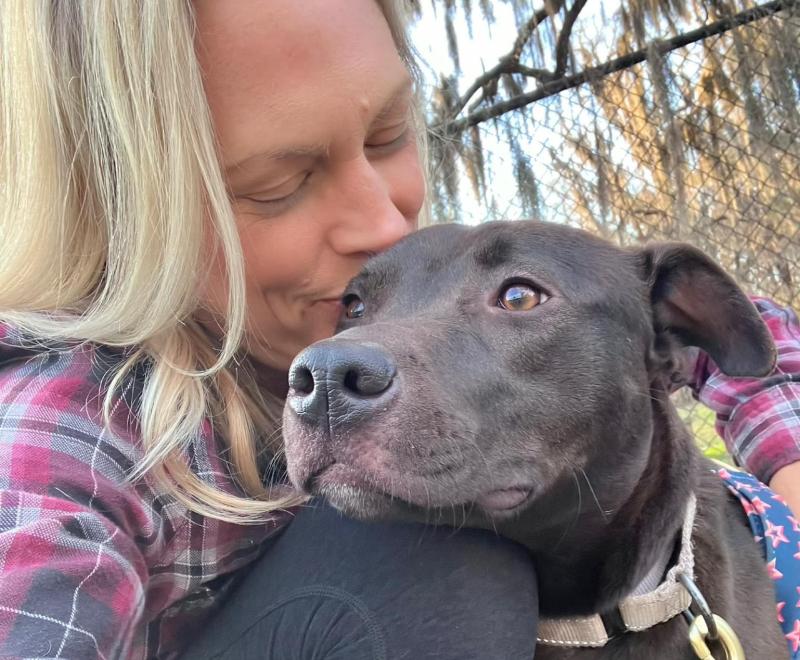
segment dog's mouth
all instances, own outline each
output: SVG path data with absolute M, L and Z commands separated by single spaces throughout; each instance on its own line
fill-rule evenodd
M 306 488 L 312 493 L 324 493 L 327 489 L 343 486 L 362 491 L 382 492 L 382 490 L 374 481 L 366 476 L 363 471 L 351 468 L 340 463 L 333 463 L 318 471 L 312 478 Z
M 362 497 L 364 503 L 387 500 L 404 503 L 413 507 L 423 509 L 440 509 L 444 507 L 477 507 L 490 516 L 504 518 L 512 515 L 526 507 L 533 497 L 534 490 L 533 486 L 521 485 L 489 490 L 466 501 L 448 500 L 432 497 L 429 490 L 417 483 L 411 484 L 398 477 L 370 475 L 364 471 L 338 463 L 334 463 L 319 471 L 309 482 L 308 488 L 310 492 L 328 497 L 336 507 L 340 495 L 345 494 L 349 504 Z

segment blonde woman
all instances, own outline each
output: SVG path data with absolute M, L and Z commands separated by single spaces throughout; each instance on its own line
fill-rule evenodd
M 5 0 L 0 7 L 0 337 L 0 657 L 190 657 L 347 658 L 521 658 L 533 655 L 537 612 L 535 570 L 520 547 L 485 532 L 440 530 L 400 524 L 366 525 L 341 518 L 323 505 L 307 506 L 284 484 L 278 423 L 287 367 L 303 346 L 333 333 L 340 292 L 370 254 L 384 250 L 416 227 L 423 208 L 425 187 L 414 101 L 413 65 L 398 6 L 390 0 L 167 0 Z M 728 443 L 766 479 L 796 469 L 799 414 L 774 402 L 800 398 L 789 376 L 742 391 L 701 358 L 693 385 L 717 408 Z M 793 313 L 759 302 L 781 344 L 783 370 L 800 372 L 800 329 Z M 768 423 L 755 435 L 748 422 L 756 417 Z

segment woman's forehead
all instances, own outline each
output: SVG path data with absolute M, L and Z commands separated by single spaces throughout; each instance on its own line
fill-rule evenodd
M 197 50 L 216 133 L 223 148 L 223 157 L 228 165 L 258 153 L 254 140 L 266 141 L 265 147 L 291 146 L 299 139 L 309 139 L 309 129 L 319 131 L 324 142 L 326 123 L 338 126 L 341 120 L 330 116 L 337 111 L 361 116 L 362 122 L 380 109 L 407 75 L 382 12 L 374 0 L 273 0 L 266 2 L 255 0 L 199 0 L 196 4 L 198 31 Z M 270 144 L 273 131 L 281 144 Z

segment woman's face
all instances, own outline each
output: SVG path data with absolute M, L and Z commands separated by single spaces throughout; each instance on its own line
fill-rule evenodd
M 197 0 L 196 7 L 199 34 L 198 54 L 246 262 L 249 348 L 257 361 L 284 369 L 302 348 L 333 333 L 344 287 L 370 254 L 382 251 L 414 229 L 424 196 L 424 183 L 410 122 L 411 80 L 395 48 L 388 26 L 375 0 Z M 225 280 L 221 264 L 210 266 L 210 282 L 204 297 L 207 305 L 215 314 L 224 311 Z

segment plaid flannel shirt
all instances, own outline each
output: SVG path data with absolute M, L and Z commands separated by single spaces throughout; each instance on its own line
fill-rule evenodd
M 0 658 L 34 657 L 61 658 L 174 658 L 232 585 L 238 569 L 251 563 L 269 537 L 285 525 L 290 513 L 277 513 L 271 522 L 256 526 L 232 525 L 197 515 L 146 479 L 130 485 L 125 478 L 142 454 L 134 415 L 136 383 L 133 376 L 113 409 L 111 429 L 104 429 L 101 419 L 102 399 L 110 371 L 122 358 L 121 353 L 90 345 L 33 349 L 9 327 L 0 326 Z M 188 450 L 193 471 L 205 481 L 231 493 L 238 493 L 222 460 L 208 421 Z
M 11 328 L 0 326 L 0 657 L 105 658 L 175 658 L 197 627 L 202 625 L 241 572 L 291 516 L 281 512 L 263 526 L 236 526 L 192 514 L 171 496 L 146 480 L 131 484 L 124 479 L 141 455 L 136 428 L 135 397 L 122 395 L 113 411 L 111 429 L 104 428 L 100 416 L 104 387 L 116 358 L 113 351 L 97 346 L 27 348 Z M 690 384 L 699 398 L 717 411 L 719 429 L 735 457 L 765 480 L 781 466 L 800 459 L 800 324 L 793 313 L 763 299 L 755 301 L 778 343 L 781 361 L 774 375 L 764 380 L 726 379 L 706 356 L 698 356 Z M 207 422 L 189 449 L 193 469 L 201 478 L 229 492 L 237 492 L 221 459 L 215 436 Z
M 800 460 L 800 320 L 790 308 L 783 308 L 764 298 L 752 299 L 769 329 L 778 349 L 778 363 L 771 375 L 762 379 L 730 378 L 722 374 L 710 358 L 705 353 L 699 353 L 688 383 L 696 397 L 716 413 L 716 427 L 734 460 L 767 484 L 776 471 L 787 464 Z

